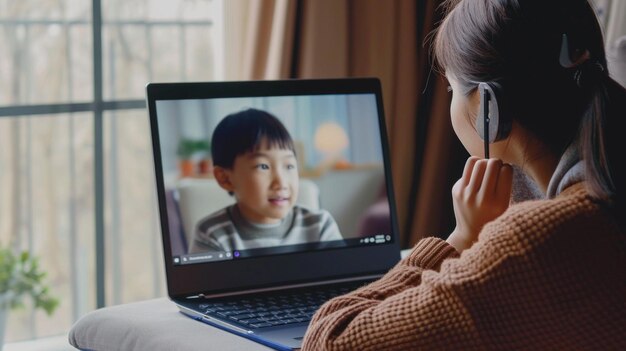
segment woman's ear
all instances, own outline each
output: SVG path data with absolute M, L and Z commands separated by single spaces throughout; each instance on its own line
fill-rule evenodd
M 230 179 L 230 170 L 224 168 L 219 166 L 215 166 L 213 170 L 213 174 L 220 187 L 229 192 L 233 192 L 234 191 L 234 187 Z
M 468 103 L 467 106 L 467 114 L 470 118 L 473 125 L 476 126 L 476 119 L 482 115 L 479 110 L 480 110 L 480 99 L 481 101 L 480 93 L 478 89 L 473 89 L 469 94 L 467 98 Z

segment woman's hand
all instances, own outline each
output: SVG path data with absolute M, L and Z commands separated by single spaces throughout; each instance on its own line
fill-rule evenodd
M 508 208 L 511 194 L 513 170 L 511 166 L 498 159 L 483 159 L 473 156 L 468 159 L 461 179 L 456 182 L 452 189 L 453 204 L 456 221 L 456 227 L 452 234 L 448 237 L 447 242 L 456 248 L 459 253 L 470 247 L 477 239 L 479 233 L 485 224 L 493 220 L 502 214 Z

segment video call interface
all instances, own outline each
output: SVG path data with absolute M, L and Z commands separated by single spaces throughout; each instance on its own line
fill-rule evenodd
M 205 263 L 317 250 L 338 249 L 348 247 L 391 244 L 393 240 L 389 201 L 387 195 L 376 96 L 372 94 L 285 96 L 171 100 L 157 100 L 156 105 L 169 234 L 174 265 Z

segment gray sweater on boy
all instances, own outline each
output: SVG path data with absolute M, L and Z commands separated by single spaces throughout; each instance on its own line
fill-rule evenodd
M 339 240 L 343 239 L 336 223 L 330 214 L 324 210 L 315 211 L 295 205 L 290 212 L 279 223 L 267 225 L 251 223 L 244 219 L 236 204 L 222 209 L 201 220 L 196 227 L 196 231 L 189 252 L 196 253 L 211 251 L 228 251 L 298 244 L 313 242 Z

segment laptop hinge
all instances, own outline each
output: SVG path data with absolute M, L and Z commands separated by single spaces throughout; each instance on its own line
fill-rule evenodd
M 380 278 L 384 274 L 380 274 L 374 275 L 363 276 L 329 280 L 298 284 L 281 285 L 267 288 L 243 290 L 235 292 L 212 294 L 198 294 L 185 297 L 185 299 L 214 298 L 226 297 L 256 293 L 276 291 L 295 288 L 309 287 L 314 286 L 332 284 L 350 282 L 365 280 L 371 280 Z

